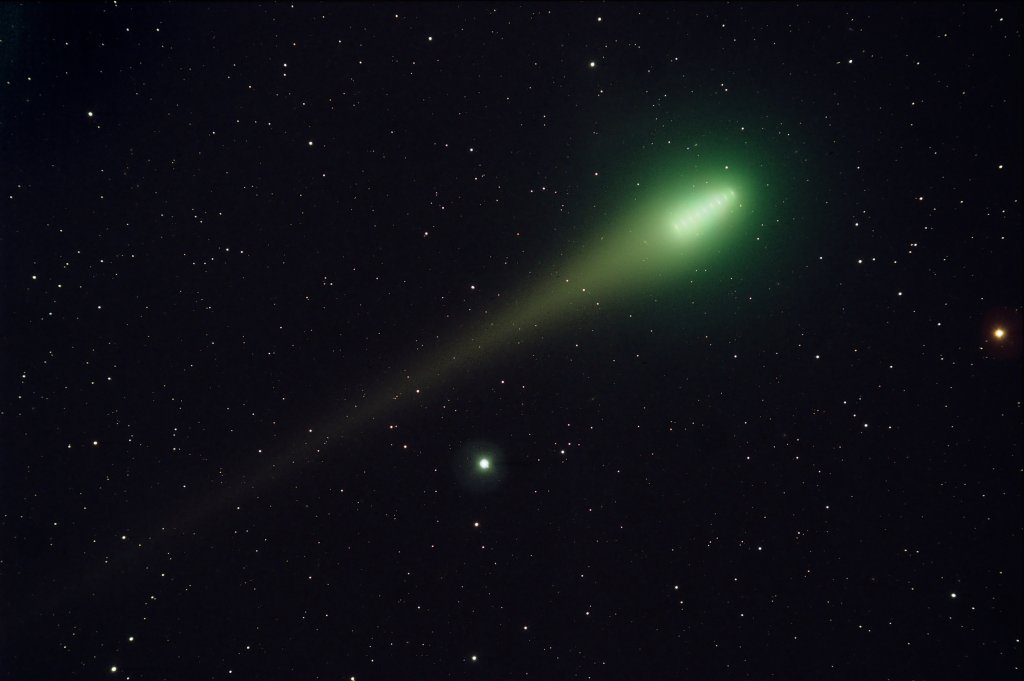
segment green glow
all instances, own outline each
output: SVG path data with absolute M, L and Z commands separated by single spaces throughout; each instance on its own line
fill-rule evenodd
M 484 457 L 479 460 L 478 465 L 480 469 L 485 471 L 490 469 L 491 463 L 488 458 Z
M 659 182 L 630 191 L 618 212 L 605 217 L 605 229 L 595 229 L 589 243 L 579 247 L 574 258 L 539 268 L 552 274 L 533 276 L 530 285 L 502 294 L 503 306 L 496 307 L 432 353 L 420 356 L 415 366 L 403 371 L 403 378 L 379 395 L 378 407 L 403 395 L 448 381 L 451 373 L 493 358 L 566 325 L 582 315 L 611 308 L 641 292 L 649 292 L 691 278 L 696 268 L 709 266 L 712 256 L 726 243 L 746 208 L 742 201 L 744 181 L 734 172 L 720 171 L 709 173 L 691 171 L 666 173 Z
M 520 297 L 521 303 L 502 320 L 519 330 L 548 321 L 566 321 L 570 314 L 617 303 L 638 293 L 669 283 L 698 266 L 707 266 L 716 248 L 727 241 L 731 225 L 743 207 L 734 183 L 727 184 L 716 178 L 701 180 L 670 177 L 634 199 L 633 204 L 609 220 L 609 226 L 574 257 L 557 268 L 557 278 L 540 284 Z
M 704 236 L 707 229 L 714 227 L 716 220 L 727 214 L 737 200 L 737 196 L 735 190 L 728 188 L 716 192 L 698 201 L 692 202 L 677 209 L 674 217 L 670 218 L 673 230 L 679 238 L 699 238 Z

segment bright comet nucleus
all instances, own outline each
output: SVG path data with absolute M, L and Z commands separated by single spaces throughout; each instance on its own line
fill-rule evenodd
M 481 470 L 488 470 L 491 464 L 489 459 L 485 457 L 479 460 L 478 465 Z
M 736 191 L 730 188 L 722 190 L 681 207 L 673 217 L 671 223 L 674 230 L 679 236 L 699 236 L 703 227 L 710 226 L 712 221 L 726 214 L 736 203 Z

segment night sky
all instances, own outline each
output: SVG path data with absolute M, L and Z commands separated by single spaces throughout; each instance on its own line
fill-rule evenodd
M 481 679 L 840 679 L 844 680 L 1019 679 L 1022 658 L 1021 199 L 1022 12 L 1016 4 L 113 4 L 0 4 L 0 367 L 3 383 L 0 452 L 0 677 L 7 679 Z

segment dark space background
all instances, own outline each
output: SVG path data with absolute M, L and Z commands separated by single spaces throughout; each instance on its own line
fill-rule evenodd
M 1021 13 L 1017 4 L 212 4 L 0 4 L 0 191 L 2 430 L 0 469 L 0 677 L 7 679 L 1019 679 L 1021 663 Z M 234 498 L 226 491 L 291 445 L 311 420 L 346 409 L 557 259 L 573 255 L 643 165 L 649 176 L 680 154 L 699 167 L 706 148 L 759 178 L 742 258 L 711 259 L 694 284 L 553 329 L 529 348 L 453 376 L 420 401 L 377 415 L 309 463 Z M 486 449 L 499 453 L 500 483 L 474 488 L 459 466 Z

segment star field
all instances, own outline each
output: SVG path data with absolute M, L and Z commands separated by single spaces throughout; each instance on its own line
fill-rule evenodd
M 1017 4 L 485 4 L 108 4 L 0 4 L 0 262 L 3 393 L 0 471 L 0 679 L 72 679 L 1017 679 L 1021 670 L 1021 11 Z

